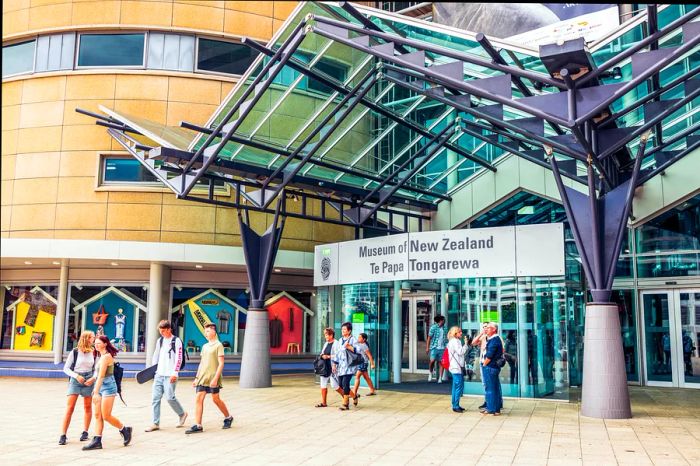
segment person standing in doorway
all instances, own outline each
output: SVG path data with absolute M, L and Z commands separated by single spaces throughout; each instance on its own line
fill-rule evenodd
M 493 323 L 489 323 L 486 328 L 487 341 L 486 350 L 483 361 L 483 370 L 485 387 L 486 407 L 482 414 L 500 415 L 503 404 L 501 386 L 499 378 L 500 368 L 497 361 L 503 357 L 503 343 L 501 338 L 497 333 L 497 326 Z
M 449 370 L 452 376 L 452 410 L 460 414 L 466 410 L 460 406 L 460 401 L 463 394 L 464 386 L 464 375 L 466 374 L 465 363 L 465 356 L 469 347 L 467 338 L 463 336 L 462 328 L 455 326 L 449 329 L 447 336 L 448 340 L 447 346 L 449 358 Z
M 429 369 L 428 382 L 432 381 L 434 366 L 436 366 L 436 361 L 440 360 L 445 349 L 447 340 L 444 327 L 445 323 L 445 317 L 441 315 L 435 315 L 434 322 L 430 328 L 426 344 L 426 351 L 429 355 Z M 438 372 L 437 383 L 442 383 L 444 380 L 444 368 L 438 363 Z
M 85 441 L 89 439 L 88 432 L 92 416 L 92 399 L 93 385 L 96 379 L 95 366 L 98 356 L 94 349 L 95 334 L 88 330 L 81 333 L 77 347 L 71 351 L 65 363 L 63 371 L 69 378 L 67 409 L 62 422 L 62 434 L 59 440 L 59 445 L 65 445 L 67 441 L 67 432 L 77 400 L 79 396 L 83 398 L 84 412 L 84 429 L 80 437 L 80 441 Z
M 222 376 L 224 365 L 224 348 L 222 344 L 218 339 L 216 331 L 216 325 L 213 323 L 208 323 L 204 325 L 205 335 L 208 342 L 202 346 L 200 356 L 200 362 L 196 376 L 192 384 L 195 388 L 196 398 L 195 424 L 184 433 L 189 434 L 199 433 L 203 432 L 202 421 L 204 400 L 207 394 L 211 394 L 213 402 L 219 409 L 225 417 L 223 423 L 223 429 L 229 429 L 233 421 L 233 417 L 230 414 L 226 405 L 220 397 L 220 391 L 222 387 Z
M 152 360 L 152 365 L 158 365 L 154 379 L 152 391 L 152 406 L 153 424 L 144 430 L 148 432 L 159 431 L 161 400 L 164 394 L 168 403 L 178 417 L 177 427 L 182 427 L 186 421 L 187 415 L 182 406 L 175 396 L 175 390 L 179 373 L 184 363 L 184 352 L 182 340 L 173 335 L 171 325 L 168 320 L 161 320 L 158 327 L 161 336 L 157 341 Z

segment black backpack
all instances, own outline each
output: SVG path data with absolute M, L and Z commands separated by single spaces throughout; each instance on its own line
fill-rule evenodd
M 121 391 L 121 383 L 123 378 L 124 370 L 121 366 L 119 362 L 115 362 L 114 365 L 113 375 L 117 386 L 117 392 L 122 402 L 126 407 L 126 404 L 122 396 Z
M 331 371 L 330 368 L 330 361 L 322 358 L 319 354 L 314 361 L 313 365 L 314 367 L 314 373 L 321 376 L 326 377 L 330 376 Z M 332 349 L 332 345 L 325 344 L 322 354 L 329 355 Z M 325 352 L 326 348 L 328 348 L 328 352 Z
M 185 362 L 187 360 L 189 360 L 189 356 L 187 352 L 183 342 L 180 340 L 182 344 L 183 350 L 183 354 L 180 361 L 180 365 L 181 369 L 184 368 Z M 174 334 L 171 340 L 171 345 L 168 353 L 169 357 L 171 352 L 175 355 L 176 349 L 176 339 L 180 339 L 176 336 Z M 161 336 L 158 341 L 158 350 L 160 351 L 164 339 L 165 338 Z

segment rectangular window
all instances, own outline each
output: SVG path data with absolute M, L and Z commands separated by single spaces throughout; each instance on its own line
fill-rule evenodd
M 343 82 L 346 80 L 348 67 L 325 59 L 321 59 L 315 64 L 314 69 L 334 78 L 338 81 Z M 317 80 L 312 78 L 308 78 L 307 88 L 308 90 L 331 94 L 334 90 Z
M 152 69 L 160 69 L 192 72 L 194 65 L 194 44 L 195 40 L 194 36 L 157 33 L 149 33 L 148 44 L 148 55 L 147 68 Z
M 81 34 L 80 37 L 78 59 L 78 66 L 87 66 L 91 67 L 100 66 L 133 66 L 138 67 L 144 65 L 145 34 L 141 33 L 129 33 L 127 34 Z
M 35 68 L 35 72 L 62 70 L 73 69 L 73 59 L 75 44 L 75 33 L 66 33 L 38 37 L 37 46 Z
M 197 70 L 209 71 L 223 73 L 241 75 L 245 72 L 257 56 L 257 52 L 244 45 L 230 42 L 199 38 L 198 42 L 197 65 Z
M 33 71 L 35 48 L 36 41 L 32 40 L 26 42 L 4 46 L 3 45 L 2 62 L 2 78 L 24 73 L 30 73 Z

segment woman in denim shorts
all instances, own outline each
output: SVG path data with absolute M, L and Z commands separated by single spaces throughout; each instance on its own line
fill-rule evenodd
M 63 369 L 64 373 L 69 377 L 67 409 L 62 422 L 62 433 L 59 440 L 59 445 L 65 445 L 67 441 L 67 432 L 78 397 L 83 397 L 84 411 L 84 428 L 79 441 L 88 440 L 88 431 L 92 416 L 92 393 L 95 380 L 94 371 L 97 354 L 93 347 L 95 336 L 92 331 L 86 331 L 81 334 L 75 349 L 70 352 Z
M 112 410 L 115 398 L 118 392 L 116 381 L 114 377 L 114 357 L 118 351 L 111 343 L 106 336 L 102 335 L 97 337 L 95 342 L 95 346 L 100 355 L 100 359 L 97 372 L 98 374 L 93 393 L 95 409 L 96 429 L 96 434 L 88 445 L 84 446 L 82 450 L 87 450 L 102 449 L 102 434 L 105 420 L 118 429 L 123 438 L 123 445 L 126 446 L 131 442 L 132 428 L 126 426 L 114 416 L 112 414 Z

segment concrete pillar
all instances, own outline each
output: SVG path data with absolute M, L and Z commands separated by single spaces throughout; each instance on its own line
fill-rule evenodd
M 63 345 L 65 334 L 65 325 L 68 305 L 67 301 L 68 291 L 68 265 L 62 265 L 60 271 L 60 276 L 58 292 L 58 300 L 54 325 L 53 354 L 54 352 L 54 364 L 60 364 L 63 360 Z
M 251 307 L 248 311 L 246 321 L 245 335 L 244 342 L 241 365 L 239 385 L 242 388 L 265 388 L 271 386 L 271 368 L 270 345 L 269 324 L 268 313 L 266 309 L 255 308 Z
M 402 311 L 401 288 L 401 281 L 394 281 L 394 288 L 393 303 L 391 315 L 391 349 L 392 360 L 391 362 L 393 383 L 401 383 L 401 362 L 402 340 Z
M 586 309 L 584 343 L 583 377 L 582 386 L 581 414 L 589 417 L 605 419 L 622 419 L 631 418 L 631 409 L 625 367 L 624 356 L 617 305 L 612 303 L 588 303 Z
M 168 318 L 170 274 L 170 269 L 162 264 L 156 263 L 151 263 L 150 267 L 149 288 L 146 331 L 146 365 L 149 366 L 158 339 L 160 335 L 157 329 L 160 321 Z

